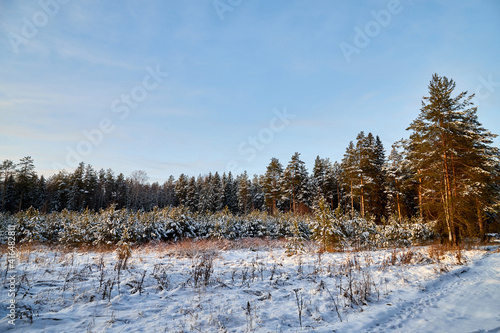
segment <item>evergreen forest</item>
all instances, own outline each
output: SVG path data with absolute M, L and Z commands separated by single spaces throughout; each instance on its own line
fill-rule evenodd
M 226 215 L 252 225 L 244 232 L 235 232 L 233 238 L 248 236 L 285 236 L 297 234 L 296 230 L 309 229 L 303 235 L 326 235 L 331 239 L 346 234 L 345 223 L 336 228 L 333 221 L 368 221 L 374 226 L 416 224 L 424 226 L 444 240 L 456 243 L 467 237 L 483 237 L 486 233 L 500 230 L 500 153 L 493 140 L 497 136 L 485 129 L 478 119 L 477 108 L 473 103 L 474 95 L 467 92 L 455 92 L 455 83 L 452 79 L 434 74 L 428 86 L 428 96 L 423 97 L 419 114 L 408 126 L 409 137 L 396 142 L 387 151 L 378 135 L 361 131 L 348 145 L 340 162 L 318 156 L 309 172 L 298 151 L 286 162 L 272 157 L 263 174 L 250 176 L 246 172 L 237 175 L 216 172 L 197 176 L 182 174 L 175 179 L 172 175 L 162 184 L 157 182 L 149 183 L 145 171 L 136 171 L 127 176 L 109 169 L 96 170 L 83 162 L 72 172 L 62 171 L 47 178 L 37 175 L 34 161 L 29 155 L 17 161 L 5 160 L 0 164 L 0 210 L 4 219 L 17 217 L 19 224 L 22 216 L 46 216 L 63 212 L 68 219 L 78 219 L 77 215 L 84 212 L 93 216 L 125 211 L 129 214 L 138 214 L 137 220 L 145 219 L 152 212 L 164 212 L 171 217 L 176 214 L 199 222 L 202 216 Z M 256 225 L 282 216 L 288 216 L 287 231 L 280 232 L 278 227 Z M 183 230 L 170 237 L 167 231 L 156 237 L 168 239 L 197 236 L 193 230 Z M 137 232 L 134 239 L 125 227 L 117 237 L 104 240 L 117 242 L 124 234 L 136 241 L 150 239 Z M 54 240 L 71 237 L 63 233 L 60 225 Z M 301 225 L 300 218 L 314 220 L 316 224 Z M 217 225 L 211 223 L 210 236 L 217 235 Z M 250 221 L 252 216 L 259 216 L 258 223 Z M 362 226 L 351 225 L 351 230 Z

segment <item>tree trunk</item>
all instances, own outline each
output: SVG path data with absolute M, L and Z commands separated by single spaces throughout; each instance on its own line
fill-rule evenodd
M 341 202 L 341 198 L 340 189 L 339 181 L 337 181 L 337 207 L 340 206 Z
M 360 212 L 362 217 L 364 218 L 365 214 L 364 213 L 364 198 L 363 185 L 363 181 L 361 178 L 360 201 Z
M 418 181 L 419 182 L 418 189 L 418 193 L 419 209 L 420 219 L 423 220 L 423 209 L 422 186 L 422 182 L 421 171 L 419 168 L 418 172 L 419 176 Z
M 482 241 L 485 241 L 486 239 L 486 234 L 485 225 L 482 212 L 481 210 L 481 206 L 478 199 L 476 197 L 476 203 L 477 213 L 478 223 L 480 231 L 480 237 Z
M 353 191 L 353 184 L 352 179 L 350 183 L 351 187 L 351 192 L 350 190 L 351 194 L 351 217 L 355 216 L 354 215 L 354 209 L 353 198 L 354 200 Z
M 445 196 L 444 197 L 445 201 L 444 203 L 445 213 L 445 217 L 448 228 L 450 232 L 449 238 L 450 242 L 455 243 L 457 240 L 457 231 L 454 225 L 454 221 L 452 204 L 452 194 L 449 174 L 448 157 L 446 151 L 446 147 L 444 139 L 442 139 L 443 153 L 443 170 L 444 176 L 443 174 Z
M 402 216 L 401 212 L 400 197 L 399 195 L 398 182 L 396 178 L 396 198 L 398 214 L 398 219 L 401 224 L 402 220 Z

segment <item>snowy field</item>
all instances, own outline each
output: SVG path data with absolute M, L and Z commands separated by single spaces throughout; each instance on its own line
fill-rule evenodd
M 289 256 L 281 243 L 245 240 L 239 243 L 211 242 L 148 245 L 131 251 L 128 260 L 124 250 L 119 261 L 117 251 L 66 251 L 42 247 L 20 247 L 15 271 L 7 271 L 7 253 L 3 251 L 0 265 L 4 288 L 0 291 L 1 305 L 0 331 L 39 332 L 337 332 L 500 332 L 500 254 L 495 247 L 464 251 L 459 255 L 455 252 L 445 252 L 436 246 L 389 250 L 317 254 L 308 244 L 304 254 Z M 23 318 L 15 320 L 15 326 L 9 325 L 9 277 L 16 273 L 16 313 Z

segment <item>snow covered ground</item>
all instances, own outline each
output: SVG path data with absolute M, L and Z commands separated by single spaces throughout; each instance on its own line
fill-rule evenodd
M 496 253 L 489 253 L 464 266 L 455 268 L 451 271 L 423 284 L 421 288 L 403 288 L 394 292 L 385 300 L 386 306 L 380 305 L 367 308 L 365 312 L 360 314 L 354 314 L 349 322 L 337 326 L 339 332 L 349 331 L 356 332 L 469 332 L 479 333 L 484 332 L 500 332 L 500 254 L 497 250 Z
M 161 244 L 133 249 L 126 268 L 118 269 L 116 252 L 66 252 L 44 247 L 22 248 L 19 252 L 19 261 L 15 271 L 7 271 L 7 252 L 1 255 L 0 266 L 4 288 L 0 292 L 0 331 L 11 330 L 25 332 L 318 332 L 500 332 L 500 252 L 478 250 L 462 251 L 462 258 L 453 253 L 438 253 L 431 246 L 408 249 L 316 254 L 313 250 L 300 255 L 288 256 L 282 246 L 256 246 L 238 249 L 226 249 L 199 243 L 177 248 Z M 16 273 L 16 312 L 23 317 L 15 320 L 15 326 L 9 324 L 9 277 Z

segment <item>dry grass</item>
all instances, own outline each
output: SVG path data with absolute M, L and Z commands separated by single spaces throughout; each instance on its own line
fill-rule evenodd
M 447 243 L 443 243 L 443 244 L 435 242 L 435 243 L 430 245 L 427 249 L 428 255 L 431 258 L 435 260 L 439 263 L 444 257 L 444 256 L 452 254 L 455 257 L 457 264 L 462 265 L 466 263 L 466 259 L 463 257 L 462 252 L 464 249 L 461 245 L 457 246 L 453 244 Z M 466 245 L 467 251 L 477 247 L 477 245 L 472 246 L 470 243 Z
M 237 240 L 217 239 L 207 239 L 199 240 L 189 239 L 173 242 L 153 242 L 133 246 L 132 250 L 137 250 L 147 254 L 152 253 L 160 253 L 161 255 L 172 256 L 180 258 L 194 258 L 203 255 L 209 255 L 213 257 L 217 257 L 220 251 L 244 249 L 248 249 L 252 251 L 264 251 L 283 247 L 287 240 L 280 239 L 260 238 L 245 238 Z M 109 248 L 108 252 L 113 252 L 117 246 Z
M 151 242 L 143 244 L 138 244 L 130 246 L 132 251 L 139 250 L 148 253 L 161 253 L 165 255 L 171 255 L 191 258 L 201 254 L 216 254 L 220 251 L 243 249 L 248 249 L 252 251 L 263 251 L 283 247 L 287 239 L 255 238 L 245 238 L 236 240 L 218 239 L 206 239 L 200 240 L 186 239 L 175 242 Z M 51 244 L 50 247 L 52 251 L 64 254 L 75 252 L 83 253 L 89 252 L 105 254 L 114 252 L 120 249 L 120 244 L 101 244 L 97 245 L 87 244 L 72 246 L 56 244 Z M 22 262 L 23 257 L 35 252 L 45 252 L 47 249 L 47 244 L 31 243 L 18 243 L 15 248 Z M 0 244 L 0 254 L 2 255 L 8 252 L 10 248 L 5 244 Z

